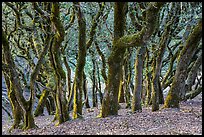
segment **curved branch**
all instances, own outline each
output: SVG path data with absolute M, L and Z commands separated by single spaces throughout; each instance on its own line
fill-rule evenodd
M 90 32 L 90 37 L 86 44 L 88 50 L 92 44 L 94 36 L 96 32 L 96 28 L 99 21 L 100 16 L 101 17 L 104 10 L 105 4 L 104 2 L 101 3 L 99 3 L 99 6 L 100 8 L 98 12 L 94 18 L 93 18 L 92 22 L 92 26 Z
M 145 19 L 146 24 L 139 32 L 131 35 L 128 35 L 124 36 L 117 40 L 115 44 L 119 47 L 123 47 L 125 48 L 132 47 L 136 47 L 144 45 L 144 44 L 141 43 L 147 42 L 147 41 L 150 37 L 152 33 L 153 33 L 155 28 L 157 27 L 158 23 L 158 16 L 160 8 L 165 4 L 161 2 L 156 2 L 158 3 L 150 3 L 150 4 L 146 12 L 146 21 Z

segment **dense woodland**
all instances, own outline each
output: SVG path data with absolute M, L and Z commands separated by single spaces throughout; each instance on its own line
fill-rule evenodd
M 121 107 L 118 103 L 126 103 L 126 108 L 131 110 L 132 113 L 141 112 L 144 106 L 151 106 L 153 112 L 166 108 L 180 108 L 180 102 L 196 97 L 202 90 L 202 2 L 2 2 L 2 80 L 6 82 L 2 87 L 2 107 L 14 121 L 11 130 L 17 128 L 28 129 L 37 127 L 35 123 L 35 118 L 43 114 L 46 108 L 48 115 L 54 115 L 54 121 L 57 120 L 56 126 L 72 119 L 83 118 L 82 109 L 96 107 L 101 110 L 97 117 L 104 118 L 113 115 L 118 115 L 118 111 Z M 12 111 L 10 112 L 5 104 L 10 103 Z M 37 99 L 37 106 L 33 107 Z M 166 97 L 163 93 L 167 93 Z

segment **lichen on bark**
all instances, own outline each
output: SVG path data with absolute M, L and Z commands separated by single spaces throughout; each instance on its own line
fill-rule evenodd
M 184 89 L 185 91 L 185 82 L 187 75 L 187 68 L 194 53 L 199 43 L 202 36 L 202 20 L 200 20 L 193 30 L 193 31 L 189 36 L 186 42 L 184 47 L 182 49 L 180 54 L 179 54 L 177 67 L 176 70 L 170 91 L 169 91 L 166 99 L 164 104 L 164 108 L 179 108 L 180 94 Z

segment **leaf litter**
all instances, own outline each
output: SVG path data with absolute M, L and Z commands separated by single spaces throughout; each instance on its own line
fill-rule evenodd
M 10 134 L 8 131 L 12 124 L 12 120 L 8 121 L 3 120 L 4 117 L 2 112 L 2 134 L 5 135 L 67 135 L 202 135 L 202 95 L 190 100 L 180 103 L 180 109 L 172 108 L 164 109 L 154 112 L 151 111 L 151 107 L 144 107 L 142 112 L 130 113 L 130 109 L 125 109 L 125 103 L 120 103 L 121 109 L 119 109 L 117 116 L 111 116 L 104 118 L 97 118 L 98 113 L 99 115 L 100 110 L 96 108 L 92 108 L 92 112 L 85 108 L 83 111 L 83 119 L 70 120 L 55 127 L 56 122 L 52 122 L 55 116 L 51 115 L 41 116 L 35 118 L 36 125 L 40 128 L 34 129 L 30 129 L 26 131 L 23 131 L 19 129 L 13 130 Z

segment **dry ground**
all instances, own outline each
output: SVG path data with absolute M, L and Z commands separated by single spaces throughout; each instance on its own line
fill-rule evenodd
M 2 134 L 23 135 L 27 134 L 38 135 L 68 135 L 72 134 L 89 135 L 109 134 L 132 135 L 172 135 L 170 134 L 177 135 L 182 135 L 186 134 L 193 135 L 202 135 L 202 95 L 198 95 L 195 99 L 180 103 L 180 109 L 163 109 L 156 112 L 151 112 L 151 108 L 143 108 L 142 112 L 134 113 L 136 114 L 131 114 L 129 109 L 125 109 L 125 104 L 121 104 L 121 108 L 118 116 L 112 116 L 105 118 L 96 118 L 100 111 L 96 108 L 92 108 L 93 111 L 88 111 L 87 109 L 83 110 L 83 114 L 84 118 L 82 119 L 71 120 L 64 123 L 56 127 L 54 122 L 50 122 L 53 120 L 53 116 L 40 116 L 35 119 L 36 123 L 39 128 L 37 129 L 33 129 L 26 131 L 19 130 L 15 130 L 11 133 L 6 132 L 13 122 L 10 120 L 5 120 L 5 117 L 2 112 Z

